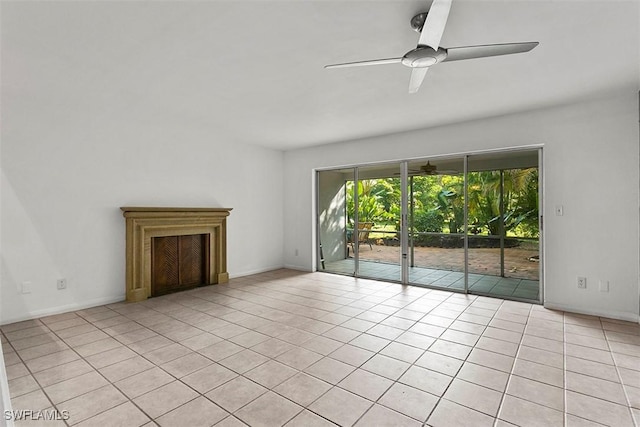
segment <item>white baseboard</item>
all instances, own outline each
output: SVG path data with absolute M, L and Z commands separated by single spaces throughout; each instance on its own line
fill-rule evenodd
M 545 308 L 554 309 L 573 313 L 596 316 L 601 317 L 632 322 L 636 323 L 640 323 L 640 316 L 637 314 L 627 312 L 609 311 L 594 309 L 588 309 L 545 301 L 544 306 Z
M 4 318 L 0 318 L 0 325 L 4 325 L 21 321 L 29 320 L 47 316 L 59 314 L 67 312 L 75 311 L 102 305 L 125 301 L 125 293 L 117 296 L 101 298 L 86 301 L 79 303 L 70 304 L 43 309 L 30 312 L 14 317 Z M 236 278 L 286 268 L 282 265 L 275 265 L 254 270 L 250 270 L 237 273 L 230 274 L 230 278 Z
M 0 325 L 4 325 L 21 321 L 27 320 L 74 311 L 80 310 L 102 305 L 125 301 L 125 293 L 117 296 L 99 298 L 82 302 L 53 307 L 45 309 L 33 311 L 22 315 L 11 318 L 4 318 L 0 319 Z
M 250 270 L 239 272 L 230 272 L 229 275 L 230 278 L 237 278 L 251 275 L 256 274 L 267 272 L 284 268 L 286 268 L 285 266 L 281 265 L 276 265 L 278 266 L 273 266 L 261 268 L 260 269 Z
M 314 270 L 312 270 L 308 267 L 289 264 L 286 264 L 285 263 L 284 268 L 294 270 L 307 272 L 311 272 Z

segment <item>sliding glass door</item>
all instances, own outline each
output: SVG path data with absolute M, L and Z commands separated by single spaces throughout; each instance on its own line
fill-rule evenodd
M 349 204 L 348 213 L 352 227 L 352 236 L 349 241 L 354 250 L 358 248 L 359 270 L 359 276 L 370 278 L 401 282 L 401 187 L 400 164 L 376 165 L 358 167 L 358 173 L 357 188 L 357 203 Z M 354 214 L 357 205 L 357 218 Z
M 319 172 L 317 176 L 317 216 L 318 270 L 328 272 L 349 275 L 354 275 L 356 271 L 355 259 L 349 251 L 349 223 L 347 215 L 347 202 L 354 199 L 354 186 L 347 183 L 353 183 L 355 178 L 355 168 L 346 168 Z
M 540 149 L 530 149 L 422 159 L 386 164 L 366 165 L 317 172 L 318 270 L 342 274 L 527 301 L 541 301 L 540 213 Z
M 409 200 L 409 251 L 408 255 L 409 273 L 409 283 L 413 284 L 460 290 L 465 290 L 464 273 L 465 269 L 464 242 L 464 211 L 465 207 L 464 188 L 464 158 L 450 158 L 413 161 L 408 164 Z
M 539 206 L 539 167 L 538 150 L 530 150 L 472 155 L 468 157 L 467 191 L 468 195 L 468 265 L 469 279 L 468 283 L 470 292 L 514 299 L 539 300 L 540 257 Z

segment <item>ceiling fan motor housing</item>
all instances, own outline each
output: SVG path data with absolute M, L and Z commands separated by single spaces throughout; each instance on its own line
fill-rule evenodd
M 427 16 L 427 12 L 423 12 L 423 13 L 418 14 L 413 17 L 410 22 L 411 28 L 415 31 L 419 33 L 421 33 Z
M 443 61 L 447 57 L 447 53 L 446 49 L 440 48 L 436 50 L 428 46 L 419 46 L 416 48 L 406 53 L 402 58 L 401 63 L 406 66 L 412 68 L 417 68 L 428 67 Z

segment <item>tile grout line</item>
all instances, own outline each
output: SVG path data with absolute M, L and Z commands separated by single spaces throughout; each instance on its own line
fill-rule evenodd
M 357 289 L 351 285 L 348 291 L 342 292 L 341 296 L 328 293 L 321 295 L 328 295 L 326 300 L 321 298 L 314 298 L 307 293 L 307 289 L 305 287 L 298 291 L 289 293 L 285 301 L 277 299 L 275 304 L 264 305 L 260 304 L 259 299 L 262 298 L 266 298 L 265 294 L 267 289 L 273 289 L 273 287 L 265 287 L 265 293 L 254 293 L 255 297 L 251 297 L 251 301 L 240 298 L 239 299 L 235 288 L 231 288 L 216 290 L 215 295 L 223 299 L 229 298 L 230 299 L 221 302 L 212 299 L 202 298 L 198 295 L 188 295 L 187 297 L 174 300 L 166 300 L 167 305 L 143 306 L 145 310 L 153 311 L 158 314 L 170 318 L 167 322 L 174 321 L 179 322 L 184 325 L 195 328 L 201 331 L 201 333 L 212 333 L 209 331 L 201 328 L 189 318 L 182 314 L 181 308 L 178 308 L 164 311 L 164 307 L 170 306 L 172 304 L 178 305 L 185 309 L 190 310 L 209 315 L 212 316 L 205 309 L 201 310 L 191 308 L 189 304 L 190 300 L 196 298 L 206 303 L 216 304 L 233 311 L 230 314 L 237 312 L 267 320 L 271 324 L 283 324 L 279 321 L 273 320 L 270 318 L 262 317 L 258 306 L 262 307 L 270 312 L 274 311 L 282 313 L 287 313 L 300 319 L 304 318 L 309 322 L 316 322 L 323 323 L 330 327 L 329 329 L 323 332 L 315 332 L 319 329 L 309 329 L 311 330 L 300 329 L 301 331 L 305 331 L 313 335 L 315 340 L 316 337 L 324 337 L 324 332 L 325 333 L 353 319 L 360 319 L 357 317 L 367 312 L 377 313 L 384 316 L 372 323 L 375 325 L 363 331 L 348 329 L 358 333 L 357 336 L 346 342 L 339 340 L 333 340 L 340 343 L 340 348 L 351 343 L 356 338 L 366 333 L 372 336 L 384 339 L 389 341 L 382 349 L 373 352 L 373 354 L 367 360 L 379 354 L 392 343 L 396 343 L 397 337 L 391 339 L 381 336 L 367 333 L 373 327 L 383 325 L 383 322 L 393 316 L 396 316 L 396 313 L 402 310 L 411 310 L 411 308 L 407 308 L 423 299 L 432 302 L 437 301 L 437 305 L 433 306 L 426 305 L 429 311 L 425 311 L 425 306 L 412 308 L 413 310 L 421 313 L 421 317 L 417 320 L 409 318 L 398 317 L 405 320 L 412 323 L 407 327 L 399 327 L 398 329 L 404 331 L 400 334 L 406 333 L 410 328 L 419 323 L 423 323 L 422 320 L 443 304 L 450 304 L 465 308 L 461 311 L 460 311 L 451 323 L 435 338 L 425 334 L 424 337 L 434 338 L 434 342 L 441 339 L 445 341 L 463 345 L 464 344 L 449 340 L 441 337 L 443 333 L 449 330 L 452 331 L 459 331 L 462 333 L 469 333 L 464 330 L 452 329 L 451 326 L 456 321 L 466 322 L 466 320 L 459 319 L 463 314 L 469 310 L 478 299 L 476 295 L 473 301 L 469 302 L 465 305 L 458 303 L 461 301 L 454 301 L 457 297 L 457 293 L 453 293 L 449 290 L 443 290 L 449 294 L 446 299 L 430 299 L 425 297 L 431 293 L 432 291 L 416 296 L 417 295 L 410 295 L 409 299 L 405 300 L 402 298 L 403 292 L 401 291 L 392 293 L 394 295 L 385 295 L 385 290 L 378 286 L 359 288 Z M 358 302 L 367 303 L 366 305 L 373 304 L 367 308 L 353 308 L 361 312 L 354 315 L 353 314 L 347 315 L 348 319 L 338 324 L 321 320 L 322 317 L 318 317 L 319 314 L 316 314 L 315 310 L 321 311 L 325 313 L 322 316 L 336 312 L 342 308 L 353 307 L 355 306 L 351 305 Z M 563 364 L 563 381 L 565 385 L 565 400 L 564 404 L 565 408 L 565 417 L 566 415 L 566 369 L 567 357 L 566 350 L 567 344 L 566 337 L 567 331 L 564 316 L 563 318 Z M 178 338 L 174 339 L 166 336 L 162 333 L 159 333 L 153 329 L 138 322 L 127 315 L 131 313 L 123 313 L 112 308 L 111 310 L 133 322 L 138 324 L 143 328 L 150 330 L 167 339 L 172 343 L 182 345 L 181 341 L 177 341 Z M 505 389 L 502 394 L 502 398 L 499 407 L 501 410 L 506 391 L 511 380 L 515 366 L 515 363 L 522 347 L 522 342 L 525 336 L 523 330 L 514 361 Z M 306 305 L 300 302 L 305 298 L 312 299 L 316 301 L 331 303 L 338 307 L 331 311 L 325 308 L 317 308 L 314 304 Z M 482 338 L 491 324 L 490 324 L 493 319 L 497 319 L 495 316 L 497 315 L 501 307 L 505 306 L 505 301 L 502 301 L 497 309 L 490 309 L 494 312 L 489 319 L 489 323 L 482 325 L 483 329 L 478 339 Z M 330 296 L 334 296 L 337 298 L 342 298 L 342 296 L 357 294 L 358 292 L 358 298 L 355 299 L 346 297 L 344 298 L 351 299 L 351 302 L 346 304 L 342 303 L 332 303 Z M 117 340 L 116 335 L 111 335 L 111 333 L 107 333 L 108 337 L 117 341 L 123 347 L 133 351 L 137 355 L 141 356 L 144 360 L 148 360 L 143 354 L 131 349 L 129 346 L 132 343 L 125 344 Z M 373 403 L 373 405 L 380 404 L 378 402 L 388 391 L 393 385 L 398 383 L 398 380 L 393 380 L 391 384 Z M 302 312 L 304 307 L 311 307 L 314 311 L 310 318 L 305 315 L 296 314 Z M 285 281 L 277 281 L 276 278 L 264 279 L 269 282 L 274 281 L 275 287 L 283 288 Z M 179 378 L 176 377 L 154 362 L 151 362 L 154 367 L 158 367 L 176 380 L 182 382 Z M 412 362 L 408 364 L 408 368 L 402 372 L 406 373 L 407 370 L 414 366 L 419 366 L 414 363 L 422 357 L 421 355 Z M 379 306 L 385 306 L 396 310 L 393 312 L 389 313 L 387 309 L 384 310 L 380 307 L 381 312 L 374 309 Z M 432 342 L 427 348 L 418 347 L 414 347 L 422 350 L 422 356 L 426 353 L 433 344 Z M 240 322 L 245 319 L 240 319 L 238 320 L 229 321 L 231 324 L 244 327 L 240 323 L 236 323 L 236 321 Z M 533 309 L 530 306 L 527 318 L 527 324 L 529 323 Z M 450 382 L 449 384 L 437 401 L 439 403 L 451 384 Z M 298 405 L 304 408 L 293 416 L 293 418 L 297 417 L 300 413 L 308 409 L 302 405 Z M 287 308 L 282 306 L 282 303 L 296 309 L 293 311 L 288 311 Z M 386 356 L 398 361 L 406 362 L 391 355 L 386 355 Z M 275 359 L 270 356 L 266 356 L 268 359 L 264 363 L 268 362 L 270 360 L 280 363 Z M 365 416 L 373 407 L 372 405 L 363 413 L 361 417 Z M 333 385 L 328 391 L 334 388 L 344 389 L 337 384 Z M 253 327 L 248 327 L 247 331 L 259 332 Z M 361 368 L 367 361 L 365 361 L 355 368 L 354 371 Z M 188 347 L 191 353 L 203 355 L 202 354 Z M 272 389 L 278 386 L 276 386 L 267 389 L 280 396 L 279 393 Z M 11 346 L 21 362 L 24 360 L 18 355 L 17 351 Z M 251 351 L 253 346 L 249 347 L 242 345 L 243 349 L 247 349 Z M 327 355 L 321 354 L 321 356 L 330 358 L 333 351 Z M 269 339 L 278 339 L 277 336 L 268 335 Z M 240 376 L 249 380 L 255 383 L 255 381 L 241 374 Z M 248 285 L 249 286 L 257 288 L 260 283 Z M 222 341 L 229 341 L 229 338 L 234 338 L 232 337 L 224 338 L 220 337 Z M 195 392 L 198 394 L 194 399 L 200 396 L 204 396 L 204 393 Z M 469 358 L 469 353 L 462 362 L 464 364 Z M 58 337 L 59 336 L 57 332 L 51 330 L 51 333 Z M 179 408 L 189 402 L 187 402 L 173 409 L 170 412 Z M 617 364 L 615 364 L 619 379 L 620 376 Z M 384 296 L 388 299 L 380 301 L 378 299 Z M 471 351 L 476 348 L 477 341 L 471 348 Z M 81 315 L 75 314 L 86 321 L 88 320 Z M 494 424 L 497 423 L 498 412 L 494 420 Z M 95 327 L 95 325 L 92 320 L 87 321 Z M 80 355 L 80 359 L 86 362 L 85 358 Z M 458 377 L 456 373 L 452 378 L 454 380 Z M 226 382 L 215 387 L 217 388 L 223 386 Z M 113 385 L 112 381 L 107 380 L 107 383 Z M 388 302 L 394 302 L 390 305 L 384 304 Z M 236 417 L 232 415 L 228 415 L 225 419 L 229 417 Z M 98 327 L 99 330 L 104 332 L 104 329 Z M 261 364 L 252 368 L 253 369 L 263 365 Z M 310 280 L 309 285 L 315 283 Z M 503 329 L 499 325 L 496 329 Z M 501 338 L 493 338 L 495 339 L 503 341 Z M 491 350 L 484 350 L 493 353 L 495 353 Z M 93 371 L 98 369 L 92 366 Z M 286 378 L 282 383 L 289 381 Z M 76 353 L 75 348 L 70 348 Z M 43 325 L 48 329 L 49 329 L 48 325 Z M 66 341 L 62 338 L 62 340 L 66 345 Z M 390 327 L 394 327 L 396 326 L 385 325 Z M 219 317 L 213 316 L 211 318 L 217 318 Z M 11 345 L 11 344 L 7 338 L 7 342 Z M 210 359 L 214 363 L 219 363 Z M 409 344 L 403 344 L 405 345 L 414 346 Z M 332 287 L 328 287 L 328 289 L 333 289 Z M 371 319 L 367 319 L 366 321 L 371 321 Z M 333 339 L 331 338 L 325 337 L 326 339 Z M 111 366 L 113 363 L 105 366 Z M 297 372 L 303 372 L 296 369 Z M 348 393 L 353 393 L 347 390 L 346 390 Z M 283 398 L 288 400 L 286 397 L 282 396 Z M 296 347 L 303 348 L 299 345 Z M 437 296 L 441 294 L 433 294 Z M 246 305 L 242 303 L 246 301 Z M 110 327 L 103 327 L 107 329 Z M 437 404 L 433 406 L 436 408 Z M 396 412 L 394 409 L 390 410 Z M 317 414 L 318 416 L 322 417 L 321 415 Z M 316 399 L 317 401 L 321 396 Z M 250 403 L 249 401 L 245 406 Z M 585 336 L 589 336 L 587 333 Z M 423 334 L 418 334 L 423 336 Z M 506 342 L 510 341 L 504 340 Z M 30 373 L 32 372 L 28 369 Z M 132 401 L 132 399 L 127 400 Z
M 514 360 L 508 376 L 507 382 L 505 385 L 494 421 L 494 427 L 497 427 L 500 416 L 503 409 L 504 401 L 506 395 L 510 385 L 512 377 L 514 376 L 514 373 L 522 345 L 522 341 L 524 340 L 527 326 L 528 326 L 530 317 L 533 310 L 532 304 L 529 308 L 529 310 L 526 323 L 519 341 L 517 350 L 514 356 Z
M 598 317 L 600 322 L 607 347 L 611 355 L 619 382 L 621 388 L 625 397 L 626 405 L 630 415 L 632 421 L 636 427 L 640 426 L 640 420 L 636 418 L 634 411 L 632 410 L 631 401 L 628 394 L 627 390 L 623 382 L 622 376 L 617 362 L 613 352 L 610 345 L 610 341 L 602 324 L 602 319 Z

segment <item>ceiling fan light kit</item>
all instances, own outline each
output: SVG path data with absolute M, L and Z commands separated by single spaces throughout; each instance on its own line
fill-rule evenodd
M 443 48 L 439 46 L 449 14 L 452 0 L 434 0 L 429 11 L 415 15 L 410 22 L 411 27 L 420 34 L 417 47 L 401 57 L 361 61 L 328 65 L 324 68 L 345 68 L 374 65 L 381 65 L 399 63 L 412 69 L 409 87 L 409 93 L 416 93 L 420 87 L 429 67 L 442 62 L 462 60 L 519 53 L 528 52 L 537 46 L 539 42 L 512 43 L 483 45 L 449 48 Z

